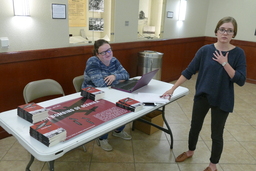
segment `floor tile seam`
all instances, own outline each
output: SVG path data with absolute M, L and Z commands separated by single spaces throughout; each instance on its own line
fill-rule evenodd
M 188 122 L 191 122 L 191 119 L 187 116 L 185 112 L 179 103 L 177 103 L 178 105 L 181 109 L 186 118 L 190 121 Z
M 92 149 L 91 156 L 89 162 L 89 166 L 88 167 L 90 171 L 91 168 L 91 163 L 93 162 L 92 157 L 93 159 L 93 155 L 94 149 L 97 144 L 96 142 L 95 142 L 97 138 L 93 140 L 92 145 Z M 87 151 L 86 150 L 86 152 L 87 152 Z
M 4 160 L 5 155 L 7 155 L 10 150 L 14 147 L 14 144 L 16 144 L 17 140 L 16 141 L 15 140 L 6 152 L 2 157 L 0 160 L 0 162 L 3 158 Z
M 134 139 L 132 137 L 131 142 L 132 150 L 133 162 L 134 164 L 135 162 L 135 154 L 134 143 Z M 134 165 L 133 163 L 135 170 L 136 171 L 135 163 Z
M 108 163 L 113 164 L 119 164 L 117 163 L 122 164 L 128 163 L 126 164 L 132 164 L 136 162 L 117 162 L 111 161 L 113 162 L 105 161 L 107 162 L 101 161 L 93 161 L 89 163 L 93 164 L 100 163 L 104 164 Z
M 224 131 L 224 135 L 226 130 L 232 137 L 233 138 L 238 142 L 240 141 L 235 137 L 237 136 L 234 136 L 225 126 Z M 225 142 L 225 139 L 222 140 Z
M 148 140 L 142 139 L 136 139 L 131 142 L 134 143 L 136 142 L 132 142 L 134 141 L 168 141 L 168 139 L 159 139 L 155 138 L 157 139 L 146 139 Z
M 221 163 L 220 161 L 219 165 L 221 166 L 222 165 L 248 165 L 255 166 L 256 164 L 251 164 L 237 163 Z
M 135 164 L 176 164 L 178 163 L 174 161 L 172 162 L 158 162 L 154 161 L 156 162 L 135 162 Z
M 252 157 L 254 156 L 247 150 L 248 149 L 244 147 L 241 143 L 241 141 L 238 141 L 238 143 L 243 147 L 243 151 L 244 149 L 251 157 L 252 158 L 255 160 L 256 163 L 256 157 Z

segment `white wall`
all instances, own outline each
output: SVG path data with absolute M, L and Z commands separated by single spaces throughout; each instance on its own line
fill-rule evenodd
M 238 31 L 237 35 L 234 39 L 240 40 L 251 41 L 255 42 L 256 40 L 256 36 L 254 36 L 255 31 L 256 27 L 256 0 L 242 0 L 244 1 L 238 0 L 210 0 L 208 11 L 208 15 L 206 24 L 205 35 L 208 36 L 215 36 L 214 34 L 214 30 L 218 21 L 222 18 L 226 16 L 231 16 L 235 18 L 238 24 Z
M 30 0 L 30 12 L 31 16 L 29 17 L 13 16 L 13 0 L 0 0 L 1 5 L 0 6 L 0 37 L 8 37 L 9 39 L 10 45 L 8 49 L 0 47 L 0 52 L 11 51 L 16 51 L 38 49 L 42 49 L 62 47 L 69 46 L 68 19 L 52 19 L 52 15 L 51 4 L 54 3 L 67 4 L 67 0 Z
M 0 0 L 0 37 L 9 37 L 10 45 L 8 49 L 0 47 L 0 52 L 7 52 L 27 50 L 55 48 L 71 46 L 69 43 L 69 30 L 68 19 L 52 19 L 52 15 L 51 4 L 54 3 L 66 4 L 68 10 L 68 0 L 30 0 L 31 17 L 23 17 L 13 16 L 13 11 L 12 0 Z M 229 15 L 235 17 L 238 23 L 238 33 L 236 39 L 256 42 L 256 37 L 254 34 L 256 26 L 256 22 L 255 18 L 256 14 L 256 0 L 250 0 L 187 0 L 187 9 L 186 20 L 180 24 L 177 20 L 178 8 L 179 0 L 166 0 L 167 7 L 165 12 L 170 11 L 174 11 L 174 18 L 170 19 L 165 17 L 163 39 L 181 38 L 203 36 L 215 36 L 213 31 L 218 21 L 223 17 Z M 114 32 L 114 42 L 120 42 L 137 41 L 139 6 L 139 0 L 111 0 L 114 4 L 112 9 L 113 15 L 114 28 L 111 28 L 111 32 Z M 125 26 L 125 21 L 129 21 L 129 26 Z
M 115 21 L 114 26 L 114 41 L 117 42 L 123 42 L 136 41 L 137 39 L 138 26 L 139 8 L 139 0 L 115 0 L 115 4 L 114 15 L 115 16 L 114 21 Z M 127 21 L 129 22 L 129 26 L 125 26 L 125 21 Z
M 209 0 L 187 0 L 187 9 L 185 21 L 178 21 L 179 5 L 180 0 L 167 0 L 166 5 L 166 15 L 167 11 L 171 11 L 175 14 L 173 18 L 167 18 L 167 14 L 165 17 L 164 33 L 163 36 L 164 39 L 177 38 L 191 37 L 204 36 L 205 28 L 205 24 L 207 19 L 208 11 L 208 6 Z

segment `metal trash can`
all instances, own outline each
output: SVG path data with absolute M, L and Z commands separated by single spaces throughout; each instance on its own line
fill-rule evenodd
M 142 52 L 139 52 L 138 67 L 138 75 L 142 75 L 151 71 L 156 70 L 154 69 L 159 69 L 155 76 L 154 75 L 153 79 L 161 80 L 161 76 L 162 60 L 163 53 L 158 52 L 154 51 L 146 50 Z

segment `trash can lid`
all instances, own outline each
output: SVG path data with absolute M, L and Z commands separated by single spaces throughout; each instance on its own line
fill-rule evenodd
M 146 51 L 140 52 L 141 55 L 145 55 L 145 57 L 149 57 L 158 56 L 158 57 L 163 56 L 163 53 L 158 52 L 149 50 L 144 50 Z

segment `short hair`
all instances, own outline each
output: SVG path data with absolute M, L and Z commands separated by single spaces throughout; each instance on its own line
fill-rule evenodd
M 98 53 L 98 51 L 99 47 L 103 45 L 104 44 L 109 44 L 109 42 L 103 39 L 98 39 L 100 40 L 95 41 L 94 45 L 93 54 L 94 55 L 96 56 Z
M 215 31 L 214 30 L 215 34 L 216 34 L 219 28 L 222 24 L 231 22 L 233 24 L 234 28 L 233 32 L 234 30 L 233 38 L 236 36 L 237 32 L 237 24 L 236 20 L 232 17 L 228 16 L 229 17 L 225 17 L 220 20 L 219 21 L 216 26 Z

